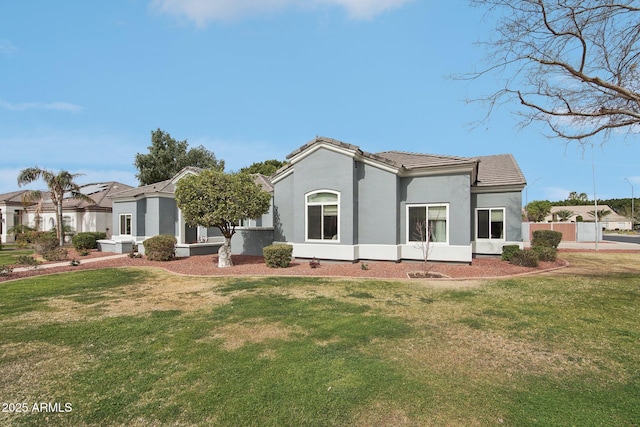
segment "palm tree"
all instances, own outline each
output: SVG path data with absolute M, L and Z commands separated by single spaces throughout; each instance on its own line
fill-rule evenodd
M 23 206 L 24 206 L 26 211 L 29 206 L 34 206 L 35 222 L 34 227 L 36 231 L 40 231 L 40 222 L 41 214 L 43 210 L 44 200 L 42 192 L 38 190 L 24 192 L 21 197 Z
M 63 208 L 63 202 L 65 198 L 79 199 L 91 203 L 96 203 L 93 199 L 88 196 L 81 193 L 80 188 L 73 180 L 83 174 L 72 174 L 67 171 L 62 170 L 56 174 L 54 172 L 37 167 L 27 168 L 21 171 L 17 178 L 18 186 L 26 185 L 41 178 L 49 188 L 51 199 L 56 208 L 56 220 L 57 224 L 56 231 L 60 246 L 64 245 Z

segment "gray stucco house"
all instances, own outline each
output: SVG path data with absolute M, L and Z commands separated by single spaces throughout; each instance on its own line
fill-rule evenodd
M 199 174 L 203 169 L 187 166 L 170 179 L 153 184 L 129 189 L 112 195 L 113 209 L 113 234 L 111 239 L 99 241 L 100 250 L 107 252 L 126 253 L 131 251 L 133 244 L 139 245 L 139 250 L 143 252 L 143 243 L 147 238 L 162 234 L 174 235 L 177 239 L 176 256 L 185 256 L 215 253 L 224 240 L 218 228 L 192 227 L 186 224 L 175 200 L 175 186 L 180 179 L 190 174 Z M 232 240 L 233 254 L 262 255 L 262 248 L 273 242 L 273 226 L 272 209 L 261 218 L 242 221 L 236 228 L 236 233 Z M 274 190 L 267 177 L 258 174 L 254 176 L 256 183 L 271 194 Z
M 522 245 L 521 224 L 522 189 L 527 185 L 523 174 L 511 154 L 469 158 L 389 151 L 373 154 L 362 151 L 359 147 L 320 136 L 288 155 L 289 164 L 270 177 L 274 187 L 275 241 L 293 244 L 294 257 L 346 260 L 383 260 L 422 259 L 422 248 L 415 224 L 427 220 L 431 237 L 429 260 L 471 262 L 473 254 L 500 254 L 505 243 Z
M 389 151 L 374 154 L 362 151 L 359 147 L 319 136 L 291 153 L 288 164 L 270 177 L 255 175 L 256 182 L 272 194 L 272 209 L 260 219 L 243 221 L 238 227 L 232 243 L 233 254 L 261 255 L 263 247 L 274 242 L 292 244 L 294 257 L 353 261 L 362 260 L 422 260 L 423 248 L 416 223 L 428 223 L 430 261 L 471 262 L 475 254 L 500 254 L 505 244 L 522 245 L 521 224 L 522 191 L 527 183 L 513 156 L 507 154 L 469 158 Z M 177 255 L 182 256 L 215 252 L 223 240 L 218 230 L 186 226 L 174 200 L 175 183 L 186 174 L 199 173 L 198 168 L 185 168 L 170 180 L 113 194 L 113 240 L 100 242 L 103 251 L 127 252 L 133 243 L 142 243 L 146 238 L 160 234 L 174 234 L 178 240 Z

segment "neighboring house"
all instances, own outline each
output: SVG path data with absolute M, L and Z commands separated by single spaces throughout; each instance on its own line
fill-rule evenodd
M 474 254 L 500 254 L 505 244 L 522 245 L 521 224 L 522 190 L 526 184 L 523 174 L 511 154 L 469 158 L 391 151 L 374 154 L 362 151 L 359 147 L 320 136 L 288 155 L 289 163 L 270 177 L 274 187 L 275 241 L 293 244 L 293 256 L 298 257 L 356 261 L 362 259 L 398 261 L 404 259 L 423 259 L 422 247 L 416 223 L 428 221 L 430 234 L 429 259 L 441 261 L 471 262 Z
M 75 232 L 100 231 L 111 235 L 112 219 L 112 205 L 108 195 L 133 187 L 117 182 L 104 182 L 81 185 L 80 189 L 81 193 L 87 195 L 93 199 L 95 203 L 90 203 L 78 199 L 66 198 L 63 203 L 63 216 L 64 224 L 70 227 Z M 41 231 L 47 231 L 56 227 L 56 215 L 55 206 L 51 201 L 48 191 L 42 191 L 42 202 L 39 208 L 36 202 L 25 205 L 22 200 L 23 196 L 29 190 L 22 190 L 0 195 L 0 235 L 3 242 L 11 242 L 15 240 L 13 234 L 7 233 L 9 229 L 16 225 L 21 224 L 27 225 Z
M 594 204 L 589 205 L 569 206 L 553 206 L 549 215 L 545 216 L 545 221 L 550 222 L 556 222 L 560 221 L 557 212 L 564 210 L 572 211 L 572 214 L 566 222 L 576 222 L 576 217 L 581 216 L 584 222 L 595 222 L 595 217 L 591 214 L 596 210 Z M 631 219 L 617 214 L 612 208 L 607 205 L 598 205 L 597 210 L 600 211 L 609 211 L 610 213 L 604 217 L 600 218 L 599 222 L 605 230 L 631 230 L 632 226 Z
M 107 241 L 100 241 L 101 250 L 111 252 L 123 253 L 131 251 L 133 244 L 137 244 L 142 253 L 143 243 L 147 238 L 162 234 L 174 235 L 177 239 L 177 256 L 186 256 L 215 252 L 224 240 L 218 228 L 193 227 L 186 224 L 175 200 L 175 186 L 180 179 L 190 174 L 198 174 L 203 170 L 195 167 L 186 167 L 169 180 L 126 190 L 110 196 L 113 203 L 113 237 Z M 259 219 L 241 221 L 232 240 L 232 250 L 234 254 L 262 255 L 262 248 L 273 241 L 273 221 L 271 211 Z M 271 194 L 273 189 L 268 179 L 262 175 L 257 174 L 254 181 Z
M 423 259 L 422 245 L 415 223 L 423 221 L 429 224 L 429 260 L 471 262 L 474 254 L 500 254 L 505 244 L 523 245 L 521 230 L 522 190 L 527 183 L 513 157 L 509 154 L 470 158 L 390 151 L 375 154 L 364 152 L 358 147 L 320 136 L 288 155 L 289 163 L 270 177 L 255 175 L 256 182 L 273 194 L 272 210 L 260 219 L 241 222 L 232 241 L 233 254 L 261 255 L 263 247 L 275 242 L 292 244 L 294 257 L 355 261 L 360 259 L 397 261 Z M 184 175 L 200 173 L 198 168 L 186 168 L 169 180 L 113 194 L 113 239 L 99 242 L 103 251 L 128 252 L 132 246 L 158 234 L 170 234 L 178 237 L 177 256 L 216 252 L 223 240 L 217 229 L 187 226 L 175 201 L 175 185 Z

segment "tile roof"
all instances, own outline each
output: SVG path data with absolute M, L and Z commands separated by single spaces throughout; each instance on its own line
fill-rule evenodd
M 377 156 L 388 159 L 395 164 L 400 166 L 408 170 L 419 168 L 430 167 L 449 166 L 473 163 L 477 162 L 477 159 L 452 156 L 437 155 L 396 151 L 387 151 L 374 154 Z
M 498 186 L 507 185 L 526 185 L 526 180 L 514 158 L 511 154 L 498 154 L 500 155 L 481 156 L 477 157 L 479 164 L 477 182 L 478 187 Z
M 296 156 L 318 144 L 328 144 L 354 152 L 361 157 L 374 160 L 402 171 L 409 171 L 430 168 L 477 165 L 477 179 L 474 187 L 506 186 L 512 185 L 519 186 L 526 185 L 525 177 L 511 154 L 471 157 L 465 157 L 415 153 L 391 150 L 377 153 L 370 153 L 363 151 L 357 146 L 345 143 L 334 139 L 323 137 L 317 137 L 288 155 L 287 160 Z M 291 162 L 274 173 L 270 178 L 275 178 L 293 166 Z
M 29 190 L 22 190 L 18 191 L 0 194 L 0 202 L 5 203 L 9 203 L 13 202 L 18 203 L 22 203 L 22 194 L 23 194 Z

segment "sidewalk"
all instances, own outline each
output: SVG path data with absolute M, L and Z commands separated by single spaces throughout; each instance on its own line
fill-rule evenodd
M 640 244 L 609 241 L 599 241 L 597 244 L 597 250 L 617 250 L 640 251 Z M 583 250 L 587 251 L 596 249 L 596 242 L 561 242 L 558 247 L 558 249 L 562 249 Z M 524 242 L 525 248 L 530 247 L 530 242 Z
M 113 255 L 100 257 L 84 259 L 80 260 L 81 264 L 86 264 L 99 262 L 105 260 L 109 260 L 119 258 L 127 257 L 129 254 L 117 254 Z M 46 264 L 41 264 L 37 266 L 37 269 L 47 269 L 51 268 L 69 266 L 70 264 L 70 260 L 65 261 L 61 262 Z M 29 267 L 18 267 L 13 269 L 14 272 L 29 271 L 35 268 L 31 266 Z

